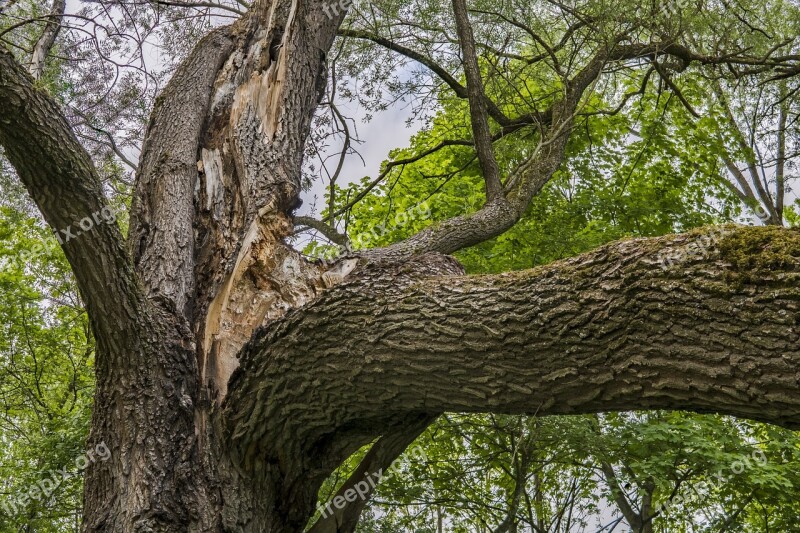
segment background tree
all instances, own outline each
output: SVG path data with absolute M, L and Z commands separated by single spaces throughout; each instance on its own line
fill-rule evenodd
M 0 369 L 0 440 L 3 444 L 0 462 L 2 501 L 0 505 L 0 531 L 75 531 L 80 525 L 82 480 L 75 468 L 74 459 L 83 453 L 88 430 L 93 387 L 94 346 L 87 318 L 67 263 L 55 239 L 19 205 L 13 206 L 6 196 L 0 218 L 0 289 L 3 296 L 0 309 L 3 327 L 0 343 L 2 362 Z M 46 497 L 19 501 L 20 496 L 61 469 L 67 469 L 70 475 Z

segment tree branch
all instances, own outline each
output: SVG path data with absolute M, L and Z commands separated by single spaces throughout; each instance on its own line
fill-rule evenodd
M 505 184 L 505 197 L 495 198 L 474 214 L 455 217 L 425 229 L 403 241 L 382 249 L 371 250 L 362 254 L 369 257 L 399 258 L 427 252 L 452 253 L 463 248 L 475 245 L 502 234 L 514 225 L 526 210 L 532 198 L 540 192 L 561 165 L 574 122 L 586 91 L 595 84 L 608 63 L 667 54 L 672 55 L 687 63 L 695 61 L 705 64 L 718 64 L 727 61 L 747 61 L 737 56 L 732 56 L 725 59 L 700 55 L 682 46 L 668 43 L 647 43 L 621 44 L 621 36 L 595 54 L 572 79 L 567 80 L 563 96 L 539 116 L 542 136 L 537 149 L 511 173 Z M 531 124 L 538 121 L 531 113 L 512 120 L 511 124 Z
M 485 184 L 487 202 L 499 197 L 502 193 L 499 168 L 494 153 L 485 103 L 487 99 L 485 93 L 476 51 L 475 42 L 467 11 L 466 0 L 453 0 L 453 8 L 458 36 L 463 58 L 462 57 L 467 83 L 467 89 L 474 142 Z
M 296 216 L 294 219 L 294 223 L 306 226 L 320 232 L 328 239 L 335 244 L 345 246 L 349 244 L 349 240 L 347 235 L 339 233 L 335 228 L 321 221 L 308 216 Z
M 175 7 L 196 8 L 212 8 L 219 9 L 231 12 L 241 16 L 245 15 L 245 12 L 234 7 L 213 2 L 197 1 L 193 0 L 182 2 L 184 1 L 154 0 L 146 0 L 153 4 Z
M 634 510 L 620 484 L 612 465 L 605 461 L 601 460 L 600 464 L 603 475 L 612 493 L 615 502 L 633 531 L 640 532 L 643 526 L 643 522 L 639 513 Z
M 327 512 L 306 533 L 354 533 L 362 512 L 374 492 L 378 482 L 395 460 L 433 421 L 436 417 L 426 416 L 412 416 L 401 425 L 380 438 L 372 447 L 353 473 L 331 499 L 342 498 L 349 502 L 341 509 L 328 506 L 329 502 L 323 502 L 322 507 Z M 354 492 L 359 496 L 353 501 L 348 500 L 347 496 L 351 497 Z
M 730 529 L 735 524 L 737 519 L 747 506 L 755 499 L 756 495 L 756 491 L 754 490 L 738 505 L 736 510 L 729 516 L 728 516 L 720 526 L 718 533 L 724 533 Z
M 0 123 L 0 142 L 8 158 L 49 225 L 56 230 L 57 236 L 71 265 L 97 334 L 113 338 L 114 332 L 130 322 L 131 316 L 139 311 L 138 291 L 133 270 L 123 246 L 123 238 L 102 192 L 102 186 L 90 157 L 80 144 L 53 99 L 33 86 L 33 79 L 4 47 L 0 47 L 0 106 L 4 111 Z
M 785 183 L 785 174 L 787 158 L 786 155 L 786 136 L 788 112 L 788 105 L 786 101 L 786 85 L 782 83 L 780 86 L 780 92 L 781 100 L 779 104 L 779 112 L 777 136 L 777 156 L 775 176 L 776 182 L 776 199 L 775 203 L 776 213 L 779 222 L 783 223 L 784 202 L 786 190 Z
M 105 141 L 97 139 L 93 139 L 97 142 L 108 146 L 120 160 L 123 163 L 128 166 L 131 170 L 136 171 L 137 165 L 125 155 L 116 143 L 116 141 L 112 134 L 105 130 L 94 125 L 89 117 L 80 110 L 74 107 L 73 106 L 72 112 L 79 116 L 83 121 L 82 124 L 93 131 L 102 135 L 107 139 Z
M 418 62 L 429 69 L 447 84 L 459 98 L 465 99 L 469 97 L 468 90 L 440 65 L 431 59 L 414 50 L 373 33 L 364 30 L 341 28 L 337 32 L 338 36 L 367 40 Z M 509 125 L 511 122 L 499 108 L 484 93 L 484 104 L 489 115 L 501 125 Z
M 330 107 L 334 115 L 335 120 L 341 124 L 341 130 L 344 135 L 344 140 L 341 152 L 338 159 L 337 166 L 333 174 L 329 176 L 329 205 L 328 212 L 332 214 L 335 210 L 336 190 L 335 186 L 343 168 L 345 159 L 351 146 L 351 134 L 345 118 L 333 101 L 330 101 Z M 331 218 L 331 224 L 333 228 L 335 221 Z
M 195 281 L 194 232 L 194 189 L 198 179 L 198 145 L 210 102 L 211 90 L 219 70 L 233 48 L 230 26 L 213 31 L 201 40 L 171 79 L 160 95 L 152 112 L 144 141 L 131 210 L 129 243 L 134 261 L 143 281 L 148 296 L 164 298 L 182 312 L 191 298 Z
M 656 60 L 653 60 L 652 64 L 654 68 L 670 90 L 676 95 L 683 106 L 694 118 L 700 118 L 701 116 L 691 105 L 677 85 L 673 82 L 667 69 Z
M 287 453 L 283 446 L 309 446 L 340 428 L 359 427 L 381 434 L 387 424 L 411 413 L 480 412 L 515 414 L 563 415 L 622 410 L 675 409 L 720 413 L 800 429 L 800 329 L 800 232 L 781 228 L 726 226 L 674 236 L 617 242 L 581 256 L 528 271 L 477 277 L 462 277 L 450 258 L 430 254 L 397 264 L 360 267 L 343 282 L 306 307 L 302 313 L 293 313 L 259 333 L 242 353 L 242 369 L 232 378 L 224 411 L 233 440 L 245 453 L 261 453 L 273 458 Z M 276 435 L 291 435 L 292 443 L 277 439 Z M 304 386 L 312 375 L 314 387 Z
M 323 218 L 323 222 L 327 222 L 349 210 L 361 200 L 379 184 L 383 181 L 392 169 L 398 166 L 402 166 L 416 162 L 448 146 L 473 146 L 473 142 L 466 140 L 444 140 L 433 147 L 413 156 L 387 162 L 379 175 L 362 189 L 355 197 L 337 211 Z
M 46 60 L 54 44 L 61 27 L 61 18 L 64 14 L 66 5 L 66 0 L 54 0 L 44 29 L 34 48 L 29 66 L 28 71 L 34 79 L 39 79 L 44 69 Z
M 550 128 L 542 133 L 542 138 L 529 157 L 513 171 L 507 181 L 504 195 L 487 202 L 481 209 L 474 213 L 455 217 L 425 229 L 405 240 L 385 248 L 372 250 L 361 254 L 369 257 L 398 258 L 429 252 L 449 253 L 484 242 L 501 234 L 513 226 L 525 212 L 531 200 L 546 184 L 561 165 L 577 111 L 584 93 L 597 78 L 608 60 L 625 58 L 632 54 L 643 53 L 640 47 L 624 47 L 620 50 L 599 52 L 572 80 L 568 80 L 564 96 L 545 112 Z
M 751 155 L 752 147 L 748 145 L 743 134 L 736 121 L 727 98 L 722 90 L 719 82 L 715 82 L 713 85 L 717 98 L 739 149 L 745 158 L 752 183 L 757 193 L 761 203 L 769 215 L 769 219 L 765 223 L 780 225 L 775 207 L 772 201 L 762 183 L 757 170 L 754 159 Z M 742 184 L 747 182 L 742 173 L 732 161 L 725 160 L 726 166 L 734 175 L 741 186 L 747 191 L 749 187 L 745 188 Z M 750 193 L 752 196 L 752 189 Z
M 545 50 L 545 53 L 526 59 L 529 64 L 536 62 L 548 57 L 551 59 L 554 70 L 560 75 L 564 75 L 558 58 L 555 52 L 562 48 L 576 30 L 585 25 L 583 21 L 569 27 L 564 33 L 561 40 L 555 47 L 551 46 L 539 35 L 531 28 L 527 25 L 514 18 L 510 18 L 500 13 L 492 11 L 476 10 L 471 10 L 476 13 L 488 14 L 497 17 L 511 25 L 516 27 L 522 30 L 526 33 L 538 44 Z
M 508 510 L 505 517 L 491 533 L 510 533 L 515 531 L 518 521 L 517 515 L 521 502 L 523 496 L 526 495 L 526 490 L 531 460 L 531 451 L 530 449 L 533 436 L 529 434 L 523 436 L 516 449 L 512 458 L 513 468 L 513 475 L 511 472 L 514 482 L 514 488 L 512 492 Z

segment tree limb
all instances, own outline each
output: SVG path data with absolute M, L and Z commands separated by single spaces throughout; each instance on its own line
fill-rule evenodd
M 190 0 L 185 2 L 181 1 L 157 0 L 147 0 L 149 3 L 173 7 L 196 8 L 213 8 L 232 12 L 242 17 L 246 12 L 234 7 L 218 3 L 212 2 Z
M 551 178 L 563 162 L 565 150 L 583 94 L 598 77 L 608 60 L 626 58 L 631 54 L 641 54 L 641 47 L 624 47 L 611 51 L 601 51 L 572 79 L 568 81 L 564 96 L 546 111 L 550 128 L 544 132 L 537 148 L 511 174 L 506 183 L 504 194 L 489 201 L 477 212 L 452 218 L 423 230 L 405 240 L 382 249 L 371 250 L 362 254 L 369 257 L 399 258 L 427 252 L 452 253 L 463 248 L 475 245 L 500 235 L 514 225 L 524 213 L 533 198 Z
M 0 142 L 8 158 L 49 225 L 54 228 L 70 263 L 98 335 L 106 334 L 111 339 L 117 329 L 124 326 L 139 309 L 138 294 L 133 270 L 123 246 L 123 238 L 102 192 L 102 186 L 90 157 L 80 144 L 53 99 L 33 86 L 33 79 L 4 47 L 0 47 L 0 106 L 4 111 L 0 123 Z
M 505 517 L 491 533 L 513 533 L 516 529 L 518 520 L 517 515 L 521 503 L 522 497 L 526 494 L 527 480 L 529 473 L 531 458 L 531 448 L 532 435 L 528 434 L 523 436 L 517 447 L 514 451 L 514 455 L 512 459 L 513 469 L 514 488 L 511 495 L 511 501 Z
M 633 531 L 641 532 L 643 527 L 643 521 L 639 513 L 634 510 L 620 484 L 612 465 L 601 459 L 600 464 L 603 476 L 611 491 L 615 502 Z
M 500 196 L 502 192 L 499 167 L 495 158 L 485 103 L 486 97 L 480 71 L 472 28 L 469 21 L 466 0 L 453 0 L 453 8 L 467 83 L 467 89 L 474 142 L 485 184 L 487 201 L 491 201 Z
M 392 169 L 398 166 L 402 166 L 416 162 L 448 146 L 473 146 L 472 142 L 468 140 L 444 140 L 433 147 L 413 156 L 387 162 L 379 175 L 362 189 L 355 197 L 342 207 L 333 213 L 323 218 L 323 222 L 327 222 L 349 210 L 361 200 L 379 184 L 383 181 Z
M 778 219 L 778 215 L 772 200 L 762 183 L 757 170 L 754 158 L 750 154 L 752 147 L 748 145 L 743 134 L 736 121 L 727 98 L 723 92 L 719 82 L 715 82 L 713 86 L 718 100 L 736 143 L 745 158 L 752 183 L 757 193 L 761 203 L 768 213 L 769 218 L 765 223 L 777 225 L 781 225 Z M 726 160 L 725 163 L 729 170 L 733 173 L 740 185 L 744 188 L 743 182 L 748 183 L 742 173 L 735 164 Z
M 576 115 L 580 113 L 581 102 L 587 90 L 596 82 L 608 63 L 650 57 L 659 54 L 670 54 L 688 63 L 694 61 L 704 64 L 718 64 L 727 61 L 748 61 L 737 56 L 723 58 L 711 57 L 697 54 L 685 47 L 667 42 L 622 44 L 623 35 L 617 39 L 598 51 L 572 79 L 567 80 L 563 96 L 538 117 L 546 118 L 546 122 L 539 121 L 542 137 L 536 150 L 514 170 L 506 181 L 504 197 L 495 198 L 475 213 L 455 217 L 427 228 L 403 241 L 382 249 L 371 250 L 362 254 L 369 257 L 407 257 L 424 252 L 438 252 L 448 254 L 469 246 L 475 245 L 502 234 L 514 225 L 526 210 L 531 200 L 547 183 L 561 165 Z M 530 124 L 538 122 L 532 114 L 518 117 L 512 120 L 512 124 Z
M 683 94 L 683 93 L 672 80 L 668 70 L 655 59 L 652 63 L 654 68 L 658 73 L 661 78 L 672 92 L 672 93 L 676 95 L 683 106 L 693 117 L 698 118 L 701 116 L 692 106 Z
M 128 240 L 132 255 L 148 295 L 167 299 L 174 308 L 182 311 L 192 296 L 195 281 L 194 232 L 194 190 L 198 177 L 198 146 L 211 98 L 211 89 L 221 66 L 233 48 L 230 26 L 213 31 L 201 40 L 171 79 L 160 95 L 152 112 L 143 145 L 131 210 L 131 220 Z
M 95 132 L 103 135 L 106 139 L 105 141 L 97 139 L 93 139 L 97 142 L 104 144 L 109 147 L 120 160 L 123 163 L 128 166 L 131 170 L 136 171 L 137 165 L 125 155 L 116 143 L 116 141 L 112 134 L 106 130 L 93 125 L 89 117 L 80 110 L 73 107 L 71 111 L 83 119 L 83 125 Z
M 617 242 L 578 257 L 527 271 L 491 276 L 463 277 L 449 258 L 430 254 L 397 264 L 358 268 L 348 279 L 306 307 L 303 313 L 293 313 L 260 333 L 242 353 L 242 369 L 232 378 L 224 411 L 233 440 L 243 450 L 272 457 L 286 446 L 310 445 L 332 432 L 355 424 L 380 434 L 385 424 L 409 413 L 480 412 L 515 414 L 563 415 L 622 410 L 675 409 L 720 413 L 800 429 L 800 284 L 800 231 L 777 228 L 728 226 L 673 236 Z M 276 435 L 292 435 L 292 444 L 276 439 Z M 313 375 L 313 387 L 303 385 Z
M 756 491 L 754 490 L 738 505 L 736 511 L 726 518 L 720 526 L 718 533 L 724 533 L 730 529 L 735 524 L 737 519 L 747 506 L 755 499 L 756 495 Z
M 353 473 L 337 491 L 332 500 L 340 497 L 349 501 L 343 508 L 331 507 L 329 502 L 323 502 L 321 506 L 326 511 L 326 515 L 321 517 L 306 533 L 354 533 L 362 512 L 374 492 L 378 482 L 399 455 L 432 423 L 435 417 L 427 416 L 413 416 L 400 426 L 380 438 L 372 447 Z M 359 497 L 353 501 L 345 499 L 355 491 Z
M 465 99 L 469 97 L 468 90 L 440 65 L 431 59 L 414 50 L 376 34 L 363 30 L 344 28 L 340 28 L 337 33 L 338 36 L 367 40 L 418 62 L 429 69 L 447 84 L 459 98 Z M 507 125 L 511 122 L 493 101 L 484 95 L 484 104 L 489 115 L 501 125 Z
M 328 239 L 335 244 L 344 246 L 350 244 L 347 235 L 339 233 L 335 228 L 321 221 L 308 216 L 296 216 L 293 223 L 297 224 L 304 225 L 320 232 Z
M 780 90 L 781 100 L 779 104 L 779 112 L 777 136 L 777 156 L 775 176 L 776 182 L 776 198 L 775 205 L 777 218 L 781 222 L 783 221 L 784 203 L 786 189 L 785 184 L 785 174 L 787 158 L 786 155 L 786 136 L 788 112 L 788 105 L 785 99 L 786 95 L 786 85 L 781 83 Z
M 61 27 L 61 18 L 64 14 L 66 5 L 66 0 L 53 0 L 52 6 L 44 29 L 33 50 L 33 53 L 28 67 L 28 71 L 34 79 L 39 79 L 44 69 L 46 60 L 54 44 Z

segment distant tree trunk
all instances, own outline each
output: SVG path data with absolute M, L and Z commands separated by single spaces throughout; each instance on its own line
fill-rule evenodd
M 319 5 L 293 0 L 259 1 L 238 23 L 209 33 L 184 62 L 160 96 L 151 117 L 139 167 L 127 247 L 116 225 L 101 224 L 64 243 L 97 338 L 97 390 L 89 445 L 106 442 L 113 459 L 92 464 L 86 475 L 84 532 L 299 532 L 308 525 L 322 481 L 354 451 L 376 440 L 366 468 L 386 468 L 428 421 L 444 411 L 549 414 L 569 414 L 628 409 L 670 408 L 725 413 L 800 428 L 800 235 L 793 230 L 728 228 L 718 240 L 712 231 L 656 239 L 624 241 L 544 268 L 490 277 L 466 277 L 457 261 L 441 254 L 502 232 L 558 166 L 580 92 L 569 93 L 550 115 L 563 126 L 529 171 L 535 176 L 508 201 L 497 201 L 474 217 L 461 217 L 423 233 L 406 244 L 338 264 L 333 277 L 284 244 L 298 200 L 303 149 L 325 71 L 324 62 L 343 14 L 330 18 Z M 0 48 L 0 143 L 51 227 L 68 228 L 106 207 L 97 173 L 53 101 L 33 86 L 31 78 L 6 50 Z M 350 532 L 364 502 L 360 507 L 325 529 Z M 589 85 L 605 63 L 595 61 L 571 89 Z

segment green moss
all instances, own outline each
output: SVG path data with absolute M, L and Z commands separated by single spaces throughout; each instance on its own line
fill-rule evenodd
M 740 227 L 731 233 L 722 238 L 719 245 L 720 257 L 731 265 L 732 269 L 726 274 L 726 280 L 740 286 L 753 280 L 769 276 L 770 272 L 787 269 L 800 262 L 800 232 L 796 229 L 788 229 L 772 226 L 767 227 Z

